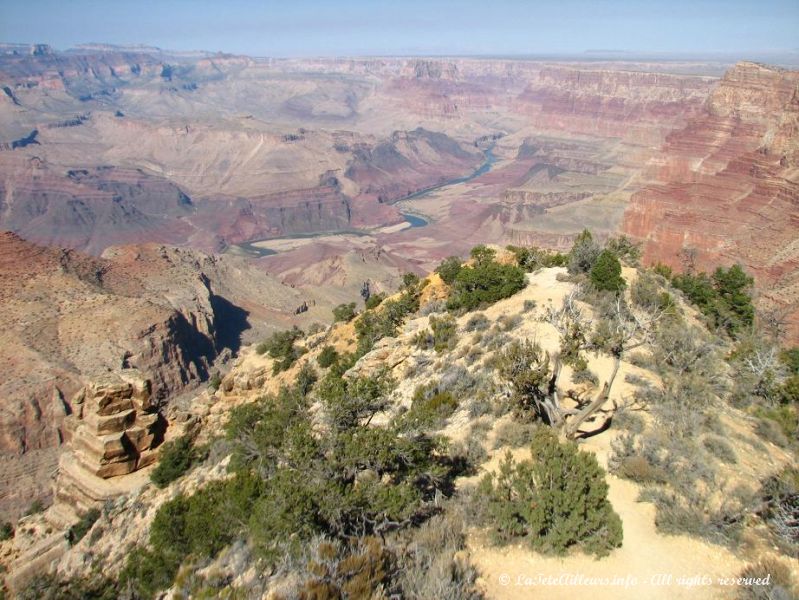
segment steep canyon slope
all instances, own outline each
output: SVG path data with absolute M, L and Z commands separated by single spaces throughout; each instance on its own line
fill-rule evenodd
M 644 241 L 644 260 L 662 262 L 681 269 L 689 259 L 699 268 L 710 269 L 737 261 L 743 263 L 756 278 L 763 306 L 787 318 L 788 332 L 792 340 L 799 339 L 799 147 L 799 73 L 752 63 L 740 63 L 728 72 L 714 89 L 701 114 L 667 138 L 659 157 L 651 162 L 645 173 L 652 182 L 633 195 L 624 219 L 623 230 L 633 237 Z
M 291 321 L 294 309 L 304 301 L 299 293 L 258 272 L 235 257 L 209 257 L 198 252 L 155 245 L 110 247 L 100 259 L 72 251 L 38 246 L 7 232 L 0 235 L 0 349 L 2 416 L 0 423 L 0 478 L 4 492 L 0 502 L 1 514 L 19 514 L 37 494 L 49 492 L 49 471 L 53 468 L 60 444 L 64 441 L 63 418 L 73 410 L 69 400 L 87 379 L 133 367 L 151 380 L 154 399 L 159 402 L 207 378 L 212 362 L 218 355 L 237 351 L 242 338 L 256 339 L 271 327 L 286 327 Z

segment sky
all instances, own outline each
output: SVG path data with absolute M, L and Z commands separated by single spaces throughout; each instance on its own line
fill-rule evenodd
M 610 50 L 646 54 L 767 53 L 799 50 L 799 0 L 447 0 L 261 0 L 0 0 L 0 41 L 25 43 L 42 42 L 62 50 L 81 43 L 142 44 L 177 50 L 203 50 L 271 56 L 436 55 L 508 55 L 577 54 L 593 50 Z

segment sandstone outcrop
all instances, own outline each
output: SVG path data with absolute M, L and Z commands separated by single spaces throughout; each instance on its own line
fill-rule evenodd
M 104 478 L 127 474 L 150 464 L 156 459 L 152 448 L 157 436 L 158 415 L 151 395 L 150 382 L 123 370 L 120 375 L 106 377 L 92 382 L 83 388 L 71 402 L 74 412 L 65 421 L 65 427 L 71 436 L 70 448 L 80 465 L 94 475 Z
M 232 256 L 210 257 L 199 252 L 152 245 L 110 248 L 103 258 L 90 257 L 77 252 L 41 247 L 7 232 L 0 234 L 0 363 L 4 375 L 0 383 L 3 412 L 0 421 L 0 481 L 7 492 L 0 500 L 0 512 L 6 518 L 20 514 L 36 498 L 48 499 L 51 474 L 57 461 L 60 446 L 69 433 L 64 426 L 65 417 L 76 410 L 70 400 L 85 382 L 122 369 L 136 368 L 152 382 L 153 403 L 163 404 L 168 397 L 207 378 L 211 362 L 222 352 L 236 352 L 244 334 L 257 337 L 274 327 L 287 327 L 292 321 L 294 308 L 302 302 L 302 295 Z M 320 305 L 311 312 L 326 314 L 328 304 Z

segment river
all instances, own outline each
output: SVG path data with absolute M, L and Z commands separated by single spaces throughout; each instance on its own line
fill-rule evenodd
M 262 240 L 255 240 L 231 246 L 228 250 L 235 253 L 241 253 L 251 256 L 262 257 L 277 254 L 275 250 L 256 245 L 264 242 L 289 239 L 301 239 L 318 237 L 328 235 L 369 235 L 368 232 L 353 230 L 347 231 L 319 232 L 315 233 L 286 235 L 279 238 L 270 238 Z M 420 190 L 397 200 L 396 203 L 410 201 L 424 197 L 438 190 L 451 186 L 466 183 L 490 171 L 497 159 L 493 153 L 493 145 L 484 151 L 485 160 L 476 170 L 469 175 L 445 181 L 434 186 Z M 429 223 L 427 219 L 406 209 L 399 212 L 412 228 L 424 227 Z

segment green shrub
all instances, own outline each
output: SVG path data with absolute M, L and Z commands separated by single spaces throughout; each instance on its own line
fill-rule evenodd
M 790 375 L 799 375 L 799 347 L 795 347 L 783 350 L 780 354 L 780 361 L 787 369 Z
M 649 312 L 672 310 L 676 310 L 676 306 L 673 298 L 667 291 L 662 290 L 656 274 L 651 271 L 642 271 L 631 286 L 630 291 L 631 298 L 633 305 L 644 309 Z
M 658 275 L 665 278 L 666 280 L 670 281 L 674 275 L 673 269 L 669 266 L 659 262 L 652 266 L 653 272 Z
M 28 516 L 35 514 L 42 513 L 45 509 L 45 507 L 41 500 L 35 498 L 23 515 Z
M 740 264 L 736 264 L 726 270 L 719 266 L 713 273 L 714 286 L 723 304 L 716 318 L 717 324 L 723 326 L 729 333 L 738 333 L 742 328 L 752 326 L 755 312 L 751 296 L 749 292 L 754 284 L 753 278 L 746 273 Z
M 120 577 L 120 585 L 135 597 L 150 598 L 172 585 L 182 566 L 206 565 L 226 547 L 245 539 L 258 563 L 271 570 L 286 562 L 307 560 L 309 546 L 324 535 L 335 548 L 328 556 L 324 574 L 318 564 L 308 576 L 315 591 L 368 595 L 387 581 L 371 568 L 382 563 L 365 556 L 358 538 L 383 535 L 396 539 L 432 515 L 434 499 L 453 487 L 454 477 L 466 467 L 447 454 L 444 441 L 408 427 L 402 418 L 394 418 L 384 425 L 374 424 L 373 417 L 389 405 L 389 396 L 396 383 L 383 371 L 368 377 L 342 375 L 355 359 L 347 354 L 329 368 L 310 398 L 300 384 L 231 410 L 226 428 L 226 443 L 230 451 L 229 478 L 207 483 L 190 495 L 181 494 L 162 504 L 151 524 L 148 544 L 131 552 Z M 457 407 L 455 379 L 465 378 L 454 368 L 441 376 L 443 384 L 420 391 L 411 408 L 422 420 L 441 420 Z M 329 582 L 334 588 L 314 587 L 322 580 Z M 349 566 L 340 571 L 333 563 Z
M 777 446 L 785 449 L 788 446 L 789 442 L 782 429 L 780 424 L 768 418 L 760 418 L 756 423 L 755 428 L 755 432 L 760 438 Z
M 526 283 L 524 271 L 518 267 L 510 265 L 501 265 L 484 257 L 472 267 L 463 267 L 454 280 L 452 293 L 447 301 L 447 308 L 451 310 L 458 310 L 469 311 L 492 304 L 500 300 L 511 296 L 525 287 Z
M 551 252 L 535 247 L 522 247 L 510 245 L 506 248 L 515 255 L 517 265 L 527 272 L 534 272 L 540 268 L 566 266 L 568 262 L 568 256 L 557 252 Z
M 84 537 L 93 526 L 95 522 L 99 519 L 101 515 L 100 510 L 96 508 L 92 508 L 82 514 L 79 522 L 71 527 L 68 532 L 67 537 L 70 545 L 75 545 Z
M 152 598 L 160 591 L 170 587 L 179 567 L 190 554 L 199 559 L 213 558 L 220 550 L 244 533 L 244 527 L 251 514 L 255 499 L 262 493 L 263 485 L 259 480 L 244 474 L 238 474 L 231 479 L 211 482 L 190 496 L 180 495 L 162 505 L 158 510 L 151 526 L 148 546 L 138 548 L 130 553 L 120 576 L 121 585 L 132 589 L 141 598 Z
M 663 533 L 675 535 L 684 534 L 696 536 L 718 544 L 733 544 L 737 542 L 742 526 L 741 519 L 736 515 L 729 514 L 723 510 L 712 509 L 706 496 L 696 493 L 680 494 L 653 487 L 643 489 L 638 501 L 654 502 L 656 509 L 655 525 L 657 529 Z
M 419 309 L 419 293 L 414 289 L 407 289 L 397 299 L 385 301 L 379 310 L 366 310 L 355 322 L 355 328 L 358 339 L 358 355 L 361 356 L 369 352 L 376 342 L 385 337 L 393 337 L 397 335 L 399 325 L 411 314 Z
M 136 547 L 128 555 L 124 566 L 120 572 L 119 579 L 120 587 L 135 595 L 131 597 L 149 600 L 156 597 L 159 592 L 170 587 L 181 563 L 181 558 L 178 554 L 171 552 L 157 553 L 148 548 Z
M 338 352 L 331 346 L 325 346 L 319 354 L 317 358 L 317 362 L 321 368 L 327 368 L 338 362 L 339 358 Z
M 789 554 L 796 555 L 799 550 L 799 524 L 796 519 L 799 512 L 799 468 L 792 465 L 787 465 L 779 472 L 764 480 L 758 495 L 762 506 L 758 512 L 774 535 L 779 547 Z
M 646 483 L 665 483 L 667 479 L 665 472 L 660 468 L 652 465 L 644 456 L 634 455 L 622 459 L 618 467 L 614 472 L 617 476 L 631 480 L 641 484 Z
M 446 350 L 451 350 L 457 343 L 457 325 L 454 318 L 450 315 L 446 315 L 439 318 L 432 316 L 430 318 L 430 325 L 433 332 L 434 344 L 434 349 L 438 352 L 442 352 Z
M 614 253 L 618 259 L 632 266 L 637 265 L 641 255 L 640 244 L 633 242 L 625 236 L 620 236 L 608 239 L 606 245 L 606 249 Z
M 166 487 L 170 483 L 180 477 L 189 470 L 195 459 L 195 453 L 192 440 L 189 436 L 183 436 L 169 442 L 166 442 L 160 450 L 158 465 L 151 471 L 150 478 L 155 485 L 160 488 Z
M 462 268 L 462 262 L 460 258 L 455 256 L 450 256 L 441 262 L 435 270 L 444 282 L 451 286 L 458 274 Z
M 383 589 L 390 585 L 392 576 L 396 571 L 394 554 L 387 549 L 379 538 L 370 536 L 358 539 L 348 546 L 325 540 L 319 543 L 306 571 L 312 576 L 301 585 L 299 598 L 313 599 L 358 598 L 376 598 L 383 597 Z
M 598 256 L 590 271 L 590 278 L 592 283 L 597 290 L 618 293 L 622 291 L 626 285 L 624 280 L 621 275 L 621 264 L 615 254 L 609 250 L 604 250 Z
M 471 259 L 478 265 L 485 265 L 494 262 L 496 255 L 496 251 L 482 244 L 481 244 L 471 248 L 470 255 Z
M 208 387 L 214 392 L 218 390 L 222 382 L 222 378 L 219 372 L 217 371 L 209 378 L 208 383 Z
M 365 302 L 365 308 L 368 310 L 373 309 L 379 306 L 386 298 L 386 294 L 384 293 L 371 294 Z
M 502 424 L 498 427 L 495 435 L 494 444 L 495 449 L 501 448 L 507 446 L 513 448 L 517 448 L 528 445 L 532 442 L 537 425 L 532 423 L 514 420 L 513 419 Z
M 402 417 L 402 423 L 404 427 L 414 429 L 438 428 L 458 407 L 458 402 L 451 392 L 440 389 L 436 382 L 417 386 L 413 396 L 411 408 Z
M 642 416 L 630 410 L 618 410 L 614 416 L 612 422 L 613 426 L 633 433 L 640 433 L 644 430 L 645 422 Z
M 443 317 L 439 318 L 435 316 L 431 316 L 429 321 L 431 329 L 421 331 L 416 335 L 415 340 L 417 347 L 424 349 L 434 349 L 439 353 L 453 349 L 457 343 L 457 325 L 453 317 L 447 314 Z
M 486 316 L 482 313 L 474 313 L 468 320 L 465 325 L 465 331 L 470 332 L 479 331 L 483 331 L 489 328 L 490 322 Z
M 579 450 L 574 442 L 560 443 L 552 429 L 541 427 L 536 430 L 531 448 L 531 459 L 516 463 L 509 453 L 501 464 L 497 474 L 489 473 L 481 480 L 478 493 L 487 498 L 487 510 L 492 528 L 500 540 L 508 540 L 525 535 L 534 549 L 561 554 L 576 546 L 586 552 L 602 556 L 622 544 L 622 526 L 620 518 L 613 510 L 607 498 L 608 489 L 604 472 L 593 455 Z
M 475 586 L 479 574 L 462 551 L 466 546 L 466 521 L 459 506 L 445 506 L 443 513 L 435 516 L 414 530 L 405 551 L 399 554 L 398 562 L 399 590 L 398 597 L 412 599 L 483 600 L 484 596 Z
M 22 587 L 16 591 L 14 598 L 18 600 L 116 600 L 122 596 L 114 582 L 94 573 L 86 577 L 75 577 L 68 579 L 63 579 L 54 573 L 38 573 Z M 4 589 L 1 590 L 0 597 L 5 598 Z
M 704 273 L 685 273 L 673 277 L 672 284 L 683 292 L 691 303 L 710 319 L 713 326 L 724 331 L 734 337 L 753 324 L 754 318 L 754 307 L 750 293 L 753 282 L 752 277 L 748 276 L 740 265 L 736 264 L 728 269 L 718 267 L 711 277 Z
M 799 439 L 799 407 L 790 405 L 780 405 L 773 408 L 768 408 L 758 407 L 755 414 L 761 418 L 770 420 L 778 426 L 784 437 L 788 440 L 795 440 Z
M 340 304 L 332 309 L 334 320 L 334 322 L 350 322 L 356 315 L 356 302 L 352 302 L 347 304 Z
M 484 433 L 482 434 L 473 427 L 469 434 L 464 442 L 454 442 L 449 447 L 449 453 L 453 460 L 462 460 L 472 469 L 476 468 L 488 458 L 488 454 L 483 444 Z
M 723 462 L 729 464 L 737 464 L 737 456 L 733 448 L 727 441 L 720 437 L 711 435 L 708 435 L 703 439 L 702 443 L 706 450 Z
M 257 346 L 256 351 L 259 354 L 267 354 L 275 360 L 272 371 L 274 375 L 290 368 L 306 350 L 295 347 L 295 341 L 305 336 L 303 331 L 294 326 L 291 330 L 276 332 L 267 340 Z
M 793 374 L 782 382 L 777 390 L 777 399 L 783 404 L 794 404 L 799 405 L 799 375 Z
M 0 528 L 0 541 L 5 541 L 13 538 L 15 533 L 13 525 L 9 522 L 4 522 Z
M 587 230 L 583 230 L 576 238 L 572 248 L 568 256 L 568 272 L 573 275 L 590 272 L 594 265 L 601 251 L 599 245 L 594 241 L 591 233 Z
M 401 287 L 403 290 L 414 289 L 420 283 L 420 279 L 418 275 L 414 273 L 410 272 L 405 272 L 402 277 L 402 283 Z
M 550 378 L 549 359 L 539 345 L 528 340 L 523 341 L 513 340 L 494 356 L 493 364 L 501 378 L 511 386 L 511 401 L 516 415 L 522 419 L 538 418 L 550 424 L 549 401 L 547 390 Z
M 506 332 L 512 331 L 518 327 L 522 323 L 522 319 L 521 315 L 516 314 L 511 316 L 507 315 L 501 315 L 497 320 L 497 325 L 501 331 Z
M 318 376 L 316 372 L 309 362 L 305 362 L 301 367 L 296 376 L 295 385 L 301 395 L 305 396 L 309 394 L 315 384 L 318 380 Z
M 308 328 L 308 335 L 315 335 L 320 333 L 326 329 L 326 326 L 319 322 L 313 322 Z

